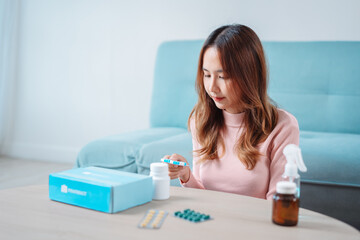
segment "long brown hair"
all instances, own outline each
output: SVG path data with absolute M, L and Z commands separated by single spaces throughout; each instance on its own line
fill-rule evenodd
M 265 140 L 277 124 L 278 116 L 276 108 L 267 94 L 267 72 L 264 51 L 260 40 L 254 31 L 246 26 L 237 24 L 223 26 L 213 31 L 204 43 L 200 53 L 196 82 L 196 88 L 198 95 L 198 100 L 189 117 L 188 124 L 189 128 L 191 119 L 194 118 L 196 135 L 198 141 L 202 147 L 196 151 L 200 157 L 200 161 L 211 160 L 217 159 L 219 156 L 218 148 L 222 147 L 225 154 L 225 147 L 220 132 L 224 125 L 222 110 L 216 107 L 215 103 L 207 94 L 204 86 L 203 59 L 205 51 L 211 47 L 215 47 L 218 52 L 223 70 L 226 76 L 230 81 L 232 92 L 231 97 L 238 100 L 240 106 L 244 112 L 244 119 L 243 123 L 244 129 L 235 147 L 239 160 L 250 170 L 254 168 L 257 161 L 261 154 L 256 147 Z

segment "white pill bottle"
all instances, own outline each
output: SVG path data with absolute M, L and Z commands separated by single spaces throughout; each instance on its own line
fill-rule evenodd
M 153 184 L 153 200 L 165 200 L 169 198 L 170 192 L 170 178 L 168 174 L 168 164 L 159 162 L 161 163 L 152 163 L 150 166 L 150 176 L 152 176 Z

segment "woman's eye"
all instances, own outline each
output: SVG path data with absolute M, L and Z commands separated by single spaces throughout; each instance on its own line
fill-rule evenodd
M 210 75 L 206 74 L 203 76 L 206 78 L 210 78 Z
M 219 79 L 224 79 L 225 80 L 230 79 L 226 76 L 219 76 Z

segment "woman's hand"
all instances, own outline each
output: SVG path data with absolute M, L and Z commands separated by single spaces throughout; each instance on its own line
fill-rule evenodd
M 189 180 L 190 176 L 190 169 L 189 165 L 187 166 L 182 166 L 171 164 L 168 163 L 169 167 L 169 175 L 170 179 L 173 179 L 180 178 L 183 183 L 185 183 Z M 177 154 L 172 154 L 171 156 L 169 155 L 164 156 L 163 158 L 168 159 L 175 161 L 185 162 L 188 164 L 189 164 L 186 159 L 182 156 Z

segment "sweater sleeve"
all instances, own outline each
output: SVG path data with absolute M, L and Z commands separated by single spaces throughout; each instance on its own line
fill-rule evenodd
M 190 176 L 188 182 L 184 183 L 179 179 L 182 186 L 186 187 L 202 189 L 205 189 L 200 179 L 200 164 L 197 162 L 199 158 L 195 152 L 193 152 L 193 171 L 190 171 Z M 193 151 L 200 149 L 200 145 L 197 140 L 196 135 L 196 130 L 195 123 L 194 119 L 191 119 L 190 125 L 190 129 L 192 137 Z
M 286 159 L 283 153 L 283 149 L 289 144 L 294 144 L 299 145 L 299 130 L 298 123 L 295 117 L 287 113 L 284 118 L 280 120 L 271 135 L 273 135 L 272 141 L 271 145 L 268 150 L 269 151 L 268 155 L 270 158 L 270 178 L 269 187 L 268 191 L 266 195 L 266 199 L 271 200 L 276 191 L 276 185 L 278 181 L 281 181 L 281 177 L 284 171 L 284 168 L 286 163 Z

